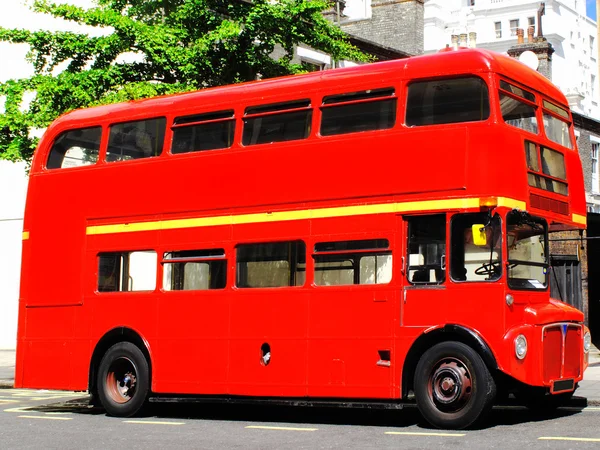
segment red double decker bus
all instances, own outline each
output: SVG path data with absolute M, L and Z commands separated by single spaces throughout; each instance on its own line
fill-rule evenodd
M 15 386 L 89 391 L 112 416 L 133 416 L 150 399 L 193 397 L 198 400 L 251 402 L 255 399 L 400 408 L 412 392 L 423 416 L 436 427 L 468 427 L 492 406 L 497 395 L 512 393 L 535 403 L 557 406 L 568 400 L 583 377 L 591 338 L 581 312 L 549 296 L 549 233 L 584 228 L 586 219 L 583 179 L 567 99 L 550 81 L 511 58 L 483 50 L 464 50 L 211 89 L 197 92 L 73 111 L 54 122 L 42 138 L 32 163 L 23 234 L 23 258 Z

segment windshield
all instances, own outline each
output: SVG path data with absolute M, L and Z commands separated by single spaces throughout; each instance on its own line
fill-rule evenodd
M 498 213 L 491 218 L 488 213 L 469 213 L 467 214 L 458 214 L 453 217 L 451 223 L 451 276 L 454 281 L 494 281 L 500 279 L 502 273 L 501 254 L 502 244 L 501 221 Z M 485 242 L 475 243 L 473 237 L 473 225 L 485 233 Z
M 515 210 L 509 213 L 507 217 L 508 274 L 508 286 L 515 289 L 545 289 L 547 285 L 548 252 L 547 239 L 547 226 L 545 221 L 531 216 L 525 212 Z

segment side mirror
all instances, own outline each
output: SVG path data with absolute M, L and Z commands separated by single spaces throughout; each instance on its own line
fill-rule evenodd
M 472 233 L 473 243 L 478 246 L 485 246 L 487 243 L 486 233 L 485 229 L 485 225 L 481 224 L 475 224 L 473 225 L 472 226 Z

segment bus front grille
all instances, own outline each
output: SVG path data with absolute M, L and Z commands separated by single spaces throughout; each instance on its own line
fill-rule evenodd
M 582 368 L 581 365 L 582 343 L 582 327 L 576 324 L 563 323 L 549 325 L 543 328 L 542 334 L 543 346 L 543 376 L 545 384 L 552 381 L 567 378 L 576 378 L 580 376 Z

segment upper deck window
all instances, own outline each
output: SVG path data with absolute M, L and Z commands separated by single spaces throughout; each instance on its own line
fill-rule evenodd
M 566 171 L 564 157 L 562 153 L 542 146 L 540 147 L 532 142 L 525 141 L 525 153 L 528 169 L 528 181 L 530 186 L 564 195 L 568 195 L 568 188 L 567 184 L 559 180 L 566 180 Z
M 173 127 L 173 136 L 171 153 L 175 154 L 228 148 L 232 146 L 235 128 L 234 113 L 232 109 L 226 111 L 215 112 L 175 118 Z
M 535 94 L 501 80 L 500 83 L 500 104 L 502 116 L 505 122 L 510 125 L 532 133 L 537 134 L 539 129 L 536 115 Z
M 76 167 L 94 164 L 98 159 L 102 131 L 101 127 L 86 128 L 73 130 L 61 133 L 54 142 L 47 161 L 46 166 L 49 169 Z
M 569 130 L 570 126 L 569 119 L 569 112 L 545 100 L 543 102 L 544 110 L 543 115 L 545 132 L 548 139 L 570 149 L 574 148 L 572 142 Z
M 309 136 L 312 117 L 312 110 L 310 107 L 310 99 L 301 100 L 250 107 L 246 109 L 245 113 L 243 133 L 242 141 L 243 145 L 251 145 L 293 140 L 304 139 Z
M 416 126 L 478 121 L 486 120 L 490 113 L 488 89 L 486 84 L 481 78 L 475 77 L 458 78 L 435 80 L 411 83 L 408 88 L 406 122 L 407 126 Z
M 109 142 L 106 157 L 107 162 L 123 161 L 158 156 L 162 152 L 166 125 L 166 118 L 156 118 L 116 124 L 110 127 Z
M 394 88 L 385 88 L 334 95 L 325 97 L 323 101 L 320 134 L 324 136 L 392 128 L 395 124 L 397 100 L 394 96 Z

